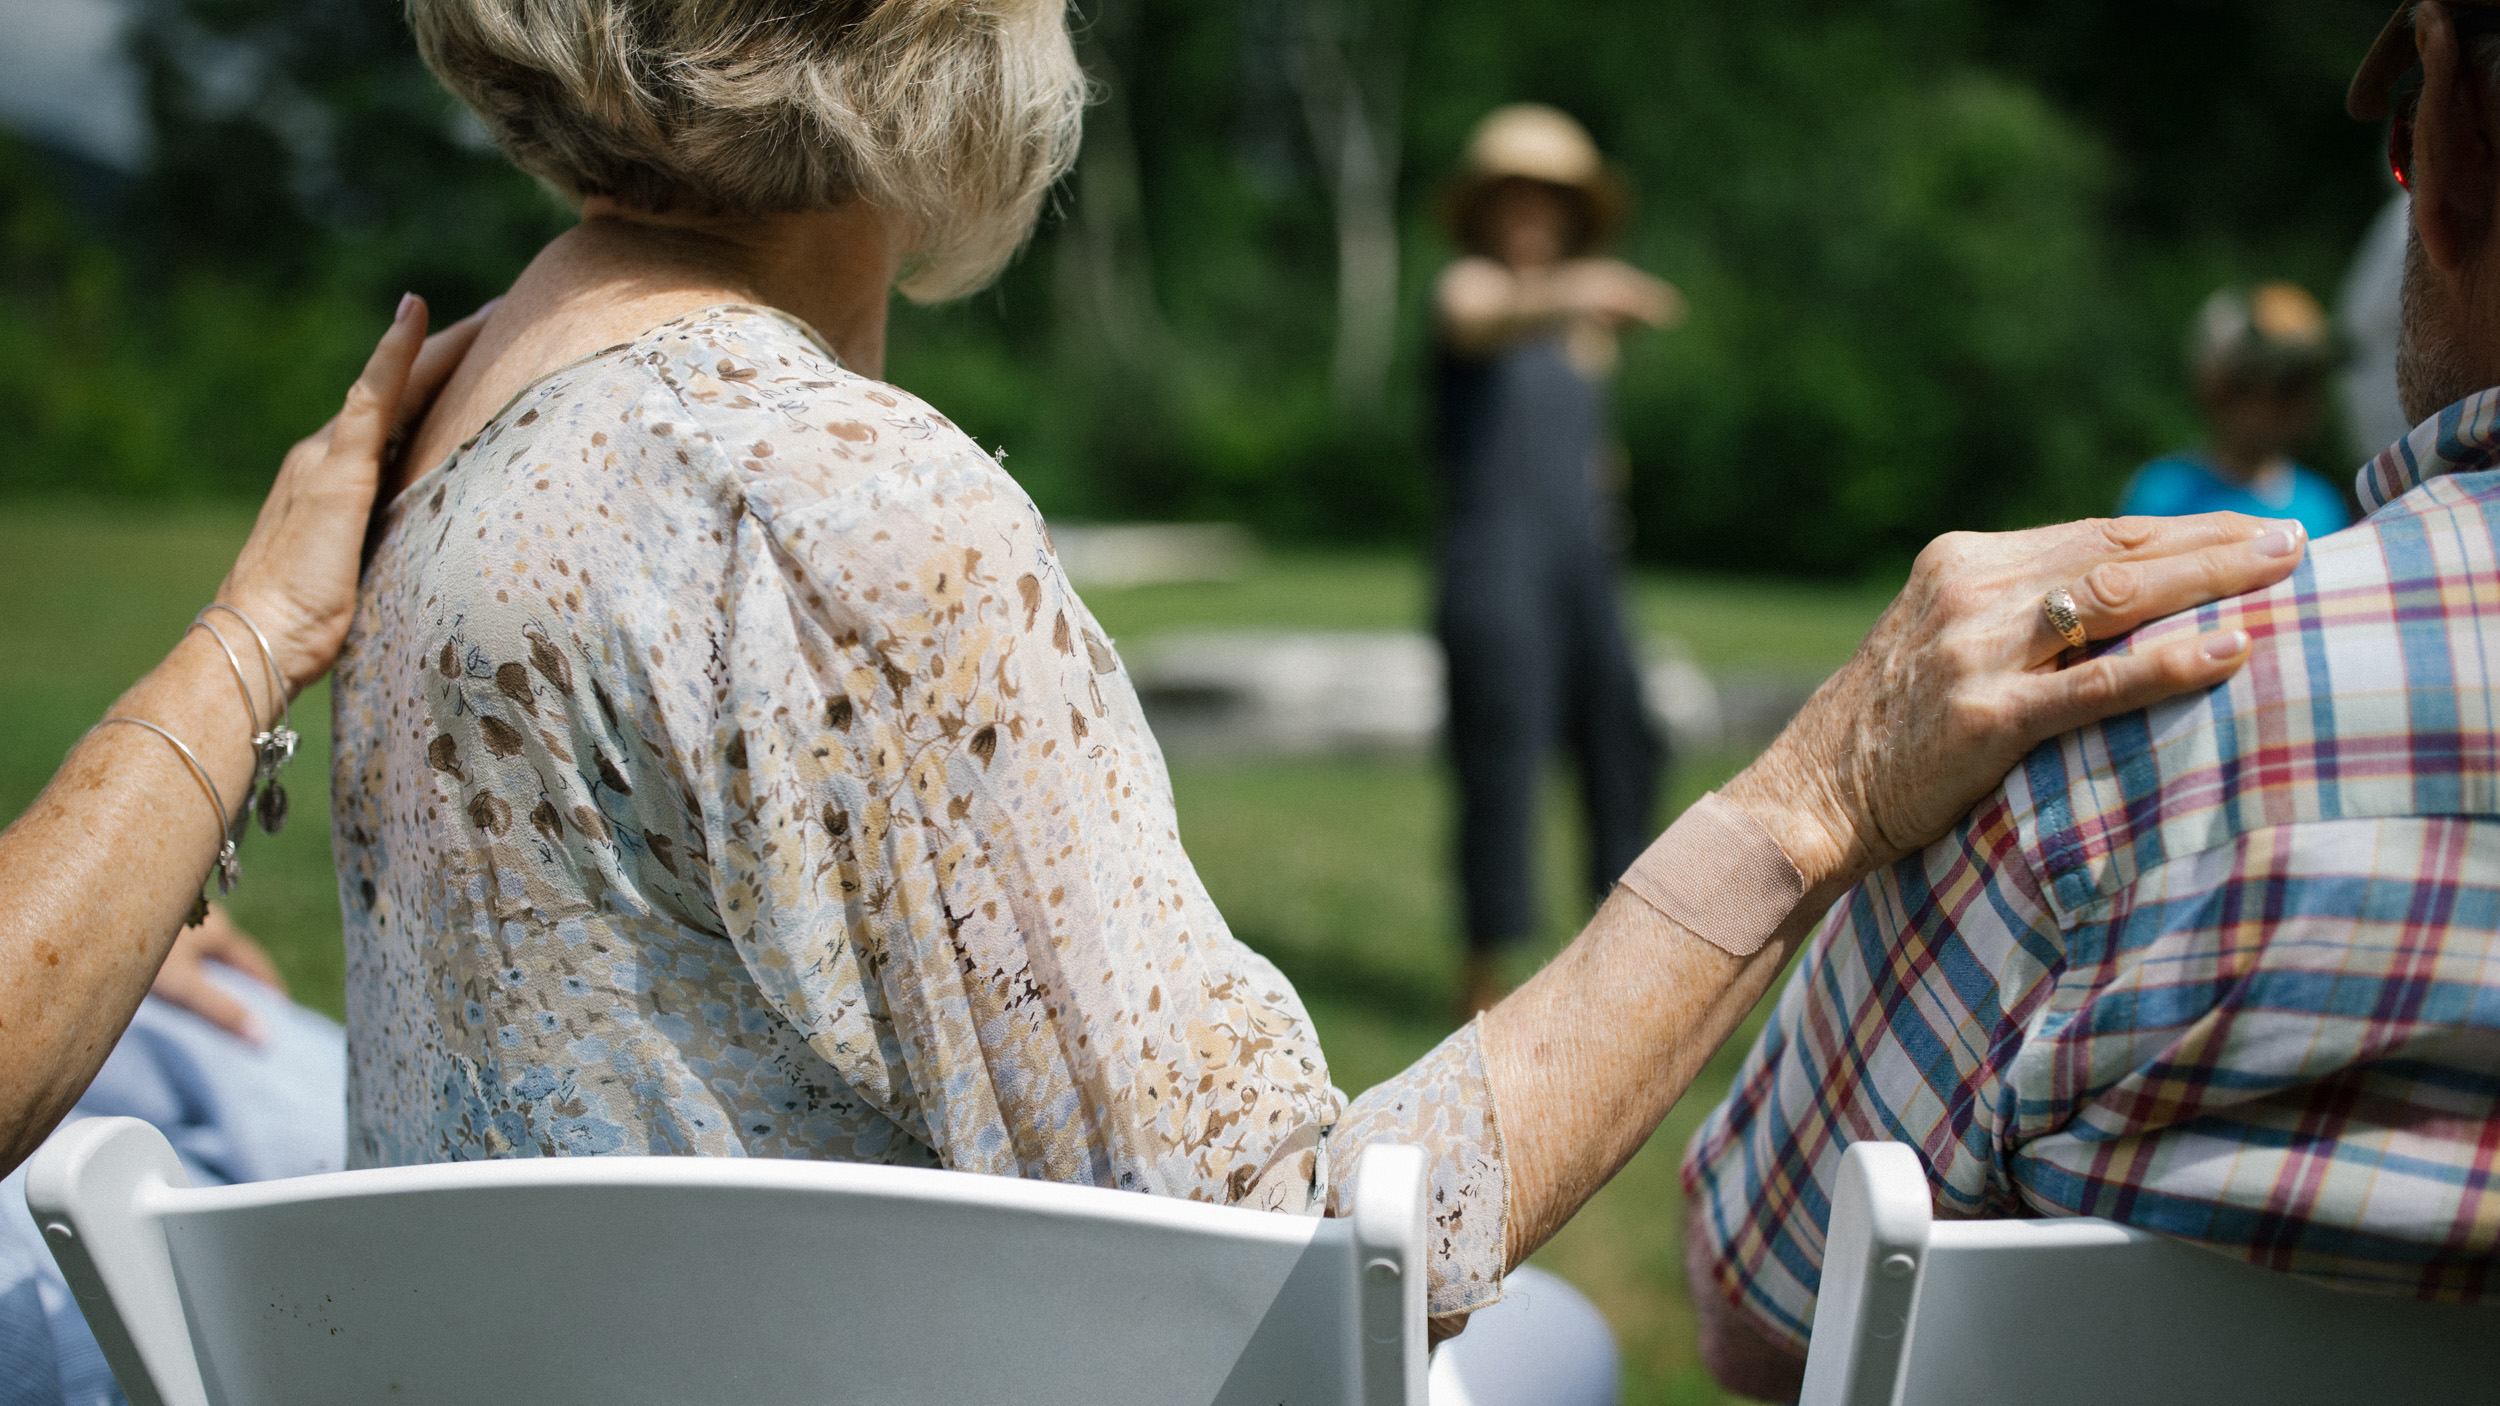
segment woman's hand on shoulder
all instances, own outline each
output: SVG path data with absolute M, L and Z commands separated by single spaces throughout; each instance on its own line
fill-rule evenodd
M 2005 534 L 1956 533 L 1936 540 L 1920 556 L 1909 581 L 1858 649 L 1755 764 L 1721 791 L 1768 827 L 1813 887 L 1849 883 L 1922 847 L 1947 831 L 2038 743 L 2081 726 L 2225 681 L 2247 661 L 2251 640 L 2237 629 L 2172 640 L 2155 648 L 2076 662 L 2042 610 L 2049 592 L 2068 589 L 2089 639 L 2113 639 L 2149 621 L 2276 583 L 2296 568 L 2308 540 L 2299 523 L 2217 513 L 2191 517 L 2092 520 Z
M 419 416 L 468 350 L 494 303 L 428 338 L 428 311 L 422 299 L 407 294 L 336 417 L 287 452 L 270 495 L 216 598 L 247 613 L 263 631 L 292 697 L 327 671 L 343 642 L 353 609 L 362 550 L 383 467 L 402 432 Z

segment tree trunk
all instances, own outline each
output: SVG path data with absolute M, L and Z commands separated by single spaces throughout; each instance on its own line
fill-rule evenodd
M 1311 141 L 1329 188 L 1337 235 L 1338 271 L 1336 330 L 1332 355 L 1332 387 L 1341 410 L 1357 415 L 1375 413 L 1384 399 L 1394 354 L 1400 266 L 1396 209 L 1405 51 L 1402 13 L 1390 4 L 1365 4 L 1358 0 L 1309 0 L 1303 11 L 1303 35 L 1294 75 Z
M 1058 276 L 1063 308 L 1088 312 L 1109 355 L 1127 374 L 1149 383 L 1160 383 L 1176 347 L 1154 297 L 1153 252 L 1145 231 L 1142 181 L 1117 47 L 1128 31 L 1129 7 L 1105 3 L 1080 40 L 1083 63 L 1102 95 L 1089 118 L 1075 180 L 1075 210 L 1068 235 L 1060 240 Z

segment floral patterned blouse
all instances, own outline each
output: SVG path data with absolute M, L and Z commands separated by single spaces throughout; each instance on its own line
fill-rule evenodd
M 1114 646 L 1069 586 L 1035 506 L 986 453 L 922 402 L 842 368 L 813 332 L 775 312 L 727 305 L 690 315 L 543 378 L 389 507 L 335 682 L 335 833 L 347 943 L 351 1162 L 369 1166 L 490 1157 L 618 1153 L 796 1157 L 954 1167 L 1318 1215 L 1335 1203 L 1369 1141 L 1416 1143 L 1431 1159 L 1431 1311 L 1460 1312 L 1498 1296 L 1507 1180 L 1475 1026 L 1461 1030 L 1404 1075 L 1349 1102 L 1332 1084 L 1305 1008 L 1279 971 L 1232 937 L 1182 851 L 1165 767 Z

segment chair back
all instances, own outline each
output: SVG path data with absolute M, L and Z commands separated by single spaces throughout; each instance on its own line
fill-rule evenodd
M 274 1406 L 345 1401 L 637 1403 L 1079 1403 L 1422 1406 L 1425 1380 L 1423 1154 L 1411 1147 L 1371 1147 L 1361 1161 L 1350 1217 L 1298 1218 L 1137 1194 L 952 1172 L 764 1159 L 605 1157 L 491 1161 L 358 1171 L 216 1188 L 190 1188 L 162 1134 L 136 1119 L 93 1119 L 61 1129 L 29 1165 L 28 1202 L 134 1406 Z
M 2342 1292 L 2099 1218 L 1934 1221 L 1924 1165 L 1908 1144 L 1863 1141 L 1845 1150 L 1835 1194 L 1801 1406 L 1981 1406 L 2019 1399 L 2029 1406 L 2225 1406 L 2229 1403 L 2369 1401 L 2379 1406 L 2489 1399 L 2500 1382 L 2500 1309 L 2436 1304 Z

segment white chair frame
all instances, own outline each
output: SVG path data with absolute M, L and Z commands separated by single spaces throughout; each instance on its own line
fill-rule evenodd
M 1863 1142 L 1848 1147 L 1840 1163 L 1801 1406 L 1989 1406 L 2018 1401 L 2031 1406 L 2227 1406 L 2231 1403 L 2368 1402 L 2381 1406 L 2500 1400 L 2500 1309 L 2428 1303 L 2339 1291 L 2102 1219 L 1935 1220 L 1921 1158 L 1905 1143 Z
M 29 1165 L 27 1201 L 134 1406 L 267 1406 L 345 1402 L 814 1403 L 1294 1406 L 1424 1406 L 1424 1158 L 1417 1148 L 1374 1146 L 1362 1155 L 1350 1216 L 1328 1219 L 1270 1214 L 1146 1195 L 952 1172 L 764 1159 L 605 1157 L 492 1161 L 359 1171 L 216 1188 L 191 1188 L 163 1135 L 137 1119 L 97 1118 L 62 1128 Z

